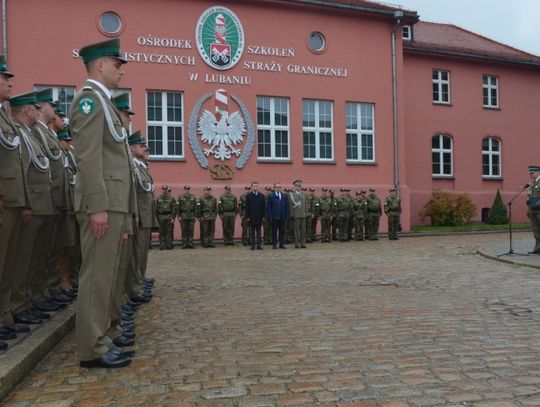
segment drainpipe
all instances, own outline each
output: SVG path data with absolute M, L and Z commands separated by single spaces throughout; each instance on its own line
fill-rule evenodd
M 8 58 L 7 51 L 8 51 L 7 46 L 7 12 L 6 8 L 7 6 L 6 4 L 7 0 L 2 0 L 2 49 L 7 63 L 7 56 Z
M 398 125 L 398 100 L 397 77 L 396 32 L 400 26 L 404 13 L 400 10 L 394 11 L 395 24 L 393 28 L 391 36 L 392 54 L 392 83 L 393 105 L 393 135 L 394 157 L 394 183 L 396 190 L 396 194 L 399 199 L 400 195 L 399 161 Z

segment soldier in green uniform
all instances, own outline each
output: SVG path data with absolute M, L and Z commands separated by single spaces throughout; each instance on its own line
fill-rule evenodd
M 337 197 L 335 196 L 335 192 L 333 189 L 329 189 L 329 195 L 331 199 L 334 209 L 333 218 L 332 216 L 331 225 L 331 240 L 335 242 L 338 238 L 337 233 L 338 227 L 337 214 L 335 210 Z
M 172 194 L 172 189 L 169 185 L 168 187 L 168 191 L 174 203 L 173 219 L 171 225 L 169 233 L 170 233 L 169 240 L 170 242 L 174 242 L 174 230 L 175 222 L 177 211 L 177 204 L 176 200 Z M 171 250 L 173 247 L 172 245 L 167 249 Z
M 335 207 L 333 199 L 329 195 L 327 187 L 322 187 L 322 196 L 318 200 L 318 204 L 317 215 L 321 220 L 321 243 L 331 243 L 331 224 L 334 217 L 335 211 Z
M 308 198 L 312 201 L 312 216 L 310 230 L 311 235 L 310 236 L 310 241 L 313 242 L 317 241 L 317 229 L 318 221 L 319 213 L 318 215 L 319 200 L 315 193 L 315 188 L 311 187 L 310 186 Z
M 350 204 L 350 212 L 348 222 L 347 240 L 349 240 L 349 241 L 353 239 L 354 223 L 354 217 L 353 213 L 355 201 L 356 201 L 352 195 L 351 194 L 351 190 L 348 186 L 346 189 L 346 195 L 349 200 Z
M 375 188 L 372 187 L 369 189 L 370 193 L 366 198 L 367 214 L 367 220 L 366 224 L 367 234 L 367 240 L 378 240 L 377 234 L 378 234 L 380 219 L 382 212 L 381 204 L 380 200 L 375 193 Z
M 357 241 L 361 241 L 365 240 L 365 225 L 367 213 L 366 190 L 362 188 L 362 190 L 356 192 L 356 199 L 353 206 L 354 232 L 354 239 Z
M 195 247 L 193 243 L 194 228 L 195 220 L 197 217 L 197 198 L 191 193 L 191 189 L 189 185 L 184 185 L 184 193 L 178 197 L 178 216 L 180 221 L 182 236 L 182 249 L 194 249 Z
M 400 222 L 401 205 L 400 200 L 396 195 L 396 189 L 392 187 L 389 191 L 390 195 L 385 199 L 384 206 L 384 211 L 387 216 L 388 220 L 388 234 L 389 240 L 398 240 L 398 234 Z
M 535 246 L 530 253 L 533 254 L 540 254 L 540 166 L 529 166 L 528 169 L 531 181 L 529 185 L 527 204 L 528 210 L 527 214 L 531 222 L 533 233 L 535 240 Z
M 314 206 L 315 204 L 312 193 L 308 193 L 308 187 L 302 187 L 302 190 L 305 196 L 306 206 L 306 243 L 312 243 L 312 221 L 314 217 Z
M 212 195 L 210 186 L 206 186 L 204 189 L 204 193 L 198 202 L 198 208 L 199 212 L 198 216 L 201 226 L 201 245 L 205 248 L 211 248 L 215 247 L 214 242 L 215 226 L 215 222 L 217 215 L 217 199 Z
M 247 195 L 251 192 L 251 186 L 244 186 L 244 192 L 241 196 L 239 200 L 239 212 L 241 219 L 242 234 L 241 238 L 243 246 L 247 246 L 249 243 L 249 233 L 247 221 L 245 218 L 246 200 Z
M 347 188 L 342 187 L 340 190 L 341 196 L 336 199 L 336 206 L 337 222 L 339 234 L 339 238 L 340 242 L 346 242 L 348 239 L 349 224 L 352 204 L 347 194 Z
M 218 202 L 218 212 L 222 222 L 224 246 L 234 245 L 234 238 L 235 222 L 238 211 L 238 202 L 236 197 L 232 194 L 230 185 L 224 186 L 225 192 L 221 196 Z
M 268 216 L 263 219 L 263 244 L 266 245 L 271 245 L 272 243 L 272 230 L 271 221 Z M 272 187 L 266 185 L 265 190 L 266 206 L 268 209 L 268 202 L 269 198 L 272 193 Z
M 156 201 L 156 206 L 157 216 L 159 224 L 159 228 L 160 250 L 168 249 L 169 250 L 173 249 L 173 242 L 172 235 L 173 225 L 176 214 L 176 203 L 170 192 L 170 188 L 166 185 L 162 185 L 162 193 Z

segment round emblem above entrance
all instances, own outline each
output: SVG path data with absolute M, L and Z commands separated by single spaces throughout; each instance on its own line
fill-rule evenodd
M 241 57 L 243 52 L 245 41 L 244 33 L 242 25 L 236 14 L 226 7 L 218 6 L 207 9 L 201 16 L 196 27 L 196 41 L 198 52 L 206 63 L 213 68 L 219 70 L 226 70 L 231 68 L 237 64 Z

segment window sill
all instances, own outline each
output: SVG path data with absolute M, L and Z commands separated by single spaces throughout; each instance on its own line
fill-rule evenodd
M 373 166 L 377 166 L 378 164 L 377 162 L 373 161 L 357 161 L 347 160 L 346 163 L 346 165 L 360 165 Z
M 432 104 L 436 106 L 442 106 L 451 107 L 454 105 L 451 103 L 443 102 L 439 102 L 433 101 Z
M 489 177 L 483 176 L 482 179 L 484 181 L 497 181 L 499 182 L 504 180 L 503 177 Z
M 258 163 L 267 164 L 292 164 L 292 160 L 288 159 L 267 159 L 259 158 L 255 161 Z
M 500 111 L 503 110 L 499 107 L 485 106 L 484 106 L 483 107 L 484 110 Z
M 435 180 L 455 180 L 455 177 L 453 175 L 449 176 L 439 175 L 432 175 L 432 179 Z
M 330 165 L 334 165 L 337 163 L 333 160 L 310 160 L 304 159 L 303 162 L 305 164 L 321 164 Z
M 149 159 L 150 162 L 161 162 L 159 161 L 168 162 L 185 162 L 186 160 L 185 158 L 177 157 L 164 157 L 156 156 L 152 157 L 152 155 Z

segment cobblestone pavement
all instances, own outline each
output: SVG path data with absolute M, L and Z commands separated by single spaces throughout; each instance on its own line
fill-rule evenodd
M 316 405 L 347 407 L 466 406 L 487 407 L 540 406 L 540 304 L 540 270 L 492 261 L 474 253 L 478 247 L 503 242 L 506 235 L 488 235 L 409 238 L 393 241 L 311 244 L 308 249 L 249 251 L 243 247 L 150 252 L 150 275 L 157 278 L 154 300 L 137 314 L 137 356 L 130 367 L 115 371 L 79 369 L 73 334 L 67 336 L 18 388 L 4 402 L 4 406 L 169 406 L 226 407 Z

